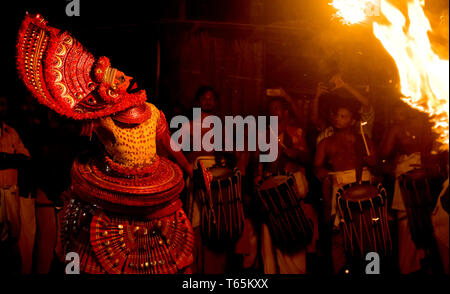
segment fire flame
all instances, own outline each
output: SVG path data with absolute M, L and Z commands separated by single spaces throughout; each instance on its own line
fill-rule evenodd
M 372 9 L 370 9 L 377 6 L 378 0 L 334 0 L 328 5 L 330 5 L 337 9 L 335 16 L 337 18 L 344 24 L 351 25 L 349 24 L 363 23 L 371 13 Z
M 408 19 L 404 16 L 402 12 L 385 0 L 380 0 L 379 12 L 388 20 L 389 24 L 381 24 L 375 21 L 373 25 L 373 31 L 384 47 L 394 59 L 399 72 L 401 87 L 401 93 L 405 96 L 401 99 L 414 108 L 427 113 L 434 124 L 433 129 L 439 135 L 438 142 L 441 143 L 440 150 L 449 150 L 449 60 L 440 58 L 433 50 L 428 34 L 431 30 L 431 25 L 426 16 L 423 8 L 425 4 L 425 0 L 408 0 Z M 349 6 L 335 6 L 334 2 L 347 2 L 334 0 L 331 4 L 338 10 L 336 16 L 344 18 L 355 8 Z M 350 15 L 344 23 L 352 23 L 355 18 Z M 363 20 L 370 16 L 366 14 L 365 18 L 358 17 Z M 367 1 L 360 0 L 363 4 Z

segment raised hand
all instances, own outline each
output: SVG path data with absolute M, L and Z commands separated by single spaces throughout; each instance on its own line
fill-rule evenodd
M 345 86 L 345 83 L 342 78 L 340 74 L 337 74 L 333 76 L 330 80 L 330 82 L 335 84 L 335 88 L 333 90 L 341 88 Z

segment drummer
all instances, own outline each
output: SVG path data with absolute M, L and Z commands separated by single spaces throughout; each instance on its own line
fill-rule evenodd
M 330 226 L 333 232 L 332 239 L 332 247 L 331 252 L 333 263 L 334 272 L 339 273 L 345 264 L 345 258 L 344 245 L 342 236 L 339 232 L 339 226 L 340 218 L 336 209 L 336 193 L 339 188 L 347 184 L 362 181 L 369 181 L 371 177 L 371 173 L 367 167 L 376 164 L 374 146 L 369 138 L 360 134 L 356 131 L 355 124 L 359 121 L 358 112 L 358 105 L 350 100 L 339 98 L 339 103 L 333 111 L 333 122 L 334 134 L 324 139 L 318 144 L 315 156 L 314 163 L 315 174 L 322 182 L 331 180 L 332 184 L 332 192 L 331 197 L 324 197 L 324 201 L 327 200 L 332 202 L 325 205 L 331 206 L 331 213 Z
M 381 157 L 394 165 L 393 172 L 395 179 L 395 185 L 392 208 L 397 214 L 398 226 L 399 266 L 401 274 L 406 274 L 418 271 L 421 267 L 420 263 L 420 259 L 424 258 L 425 254 L 424 250 L 416 248 L 411 236 L 408 221 L 406 208 L 403 199 L 399 183 L 399 177 L 404 174 L 410 171 L 421 167 L 424 160 L 431 152 L 432 144 L 432 137 L 425 121 L 420 119 L 419 115 L 413 116 L 413 110 L 408 107 L 405 103 L 398 101 L 393 108 L 393 125 L 386 134 L 381 144 Z
M 186 210 L 194 229 L 195 239 L 193 273 L 204 274 L 222 274 L 239 266 L 239 256 L 249 252 L 248 246 L 250 238 L 246 238 L 252 231 L 246 218 L 244 221 L 244 232 L 234 248 L 228 248 L 225 252 L 223 248 L 213 248 L 212 244 L 207 246 L 202 238 L 201 229 L 200 205 L 198 201 L 194 196 L 194 190 L 201 189 L 192 183 L 188 183 L 188 197 L 186 205 Z M 202 124 L 203 119 L 210 115 L 218 115 L 219 105 L 219 95 L 213 87 L 206 85 L 199 87 L 196 93 L 194 103 L 196 107 L 201 107 L 201 119 L 197 119 L 190 121 L 190 134 L 194 134 L 193 129 L 196 128 L 202 131 L 200 136 L 191 138 L 190 147 L 194 145 L 192 140 L 203 140 L 203 135 L 212 129 L 194 124 L 198 123 Z M 193 165 L 195 171 L 198 167 L 197 163 L 201 162 L 204 168 L 210 168 L 216 165 L 226 164 L 231 166 L 232 157 L 237 157 L 237 166 L 242 171 L 240 175 L 245 176 L 245 163 L 243 168 L 241 162 L 245 162 L 245 156 L 237 156 L 238 154 L 223 153 L 205 150 L 201 143 L 201 151 L 196 151 L 188 152 L 187 157 Z M 254 256 L 250 256 L 249 260 L 255 260 Z M 250 261 L 246 263 L 254 263 Z
M 215 274 L 219 274 L 225 272 L 226 256 L 222 254 L 216 254 L 203 244 L 201 235 L 200 220 L 200 210 L 198 201 L 194 198 L 194 189 L 197 189 L 188 178 L 187 186 L 189 187 L 186 205 L 187 214 L 191 221 L 195 236 L 194 251 L 194 260 L 192 272 L 202 274 L 206 273 Z M 201 138 L 190 137 L 190 146 L 193 146 L 193 140 L 201 139 L 205 133 L 211 129 L 195 126 L 194 124 L 203 122 L 204 117 L 217 113 L 218 95 L 212 86 L 203 85 L 199 87 L 195 95 L 194 106 L 201 108 L 201 120 L 193 120 L 189 122 L 190 126 L 190 134 L 194 134 L 192 130 L 196 127 L 201 130 Z M 215 165 L 214 151 L 207 151 L 202 148 L 200 151 L 187 152 L 187 157 L 191 164 L 193 164 L 194 170 L 197 168 L 195 161 L 200 159 L 206 168 Z
M 266 91 L 269 97 L 268 110 L 269 116 L 278 116 L 278 136 L 279 150 L 277 160 L 271 163 L 259 164 L 258 174 L 254 182 L 260 182 L 265 177 L 281 172 L 281 173 L 288 172 L 294 175 L 299 193 L 298 197 L 305 198 L 308 192 L 308 183 L 305 176 L 305 166 L 309 163 L 311 156 L 306 141 L 304 131 L 300 128 L 296 126 L 294 121 L 290 119 L 289 113 L 289 109 L 296 110 L 295 104 L 283 89 L 271 89 L 274 91 Z M 262 223 L 261 242 L 262 256 L 265 274 L 303 274 L 307 273 L 306 264 L 306 252 L 314 252 L 318 234 L 317 217 L 315 212 L 310 204 L 306 204 L 303 200 L 301 204 L 306 216 L 314 223 L 314 235 L 312 240 L 306 250 L 302 250 L 294 254 L 287 254 L 272 245 L 271 238 L 268 227 Z

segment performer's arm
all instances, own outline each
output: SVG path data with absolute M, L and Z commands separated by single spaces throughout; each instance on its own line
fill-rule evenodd
M 171 143 L 170 143 L 172 139 L 167 132 L 163 132 L 158 138 L 158 139 L 164 148 L 175 158 L 177 162 L 189 176 L 189 177 L 193 178 L 193 169 L 192 165 L 188 162 L 182 151 L 176 151 L 171 148 Z M 175 142 L 173 142 L 173 145 L 175 145 Z
M 170 136 L 168 125 L 164 113 L 160 110 L 160 115 L 157 123 L 156 132 L 156 139 L 159 144 L 170 154 L 174 157 L 177 162 L 181 167 L 189 176 L 189 177 L 193 178 L 193 167 L 188 161 L 181 150 L 177 151 L 173 150 L 171 146 L 171 141 L 173 146 L 176 146 L 177 144 Z
M 343 81 L 340 75 L 336 75 L 332 78 L 332 82 L 336 83 L 335 84 L 335 89 L 342 88 L 346 90 L 347 91 L 359 101 L 363 106 L 363 112 L 368 112 L 370 109 L 370 104 L 368 98 L 363 95 L 360 93 L 350 85 Z
M 343 87 L 345 89 L 357 99 L 363 106 L 363 111 L 368 111 L 369 107 L 370 109 L 370 104 L 368 98 L 363 95 L 355 89 L 350 85 L 344 82 Z

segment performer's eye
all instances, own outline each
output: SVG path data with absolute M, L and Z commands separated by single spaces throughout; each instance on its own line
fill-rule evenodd
M 124 83 L 125 82 L 125 78 L 123 75 L 119 77 L 119 79 L 120 83 Z

